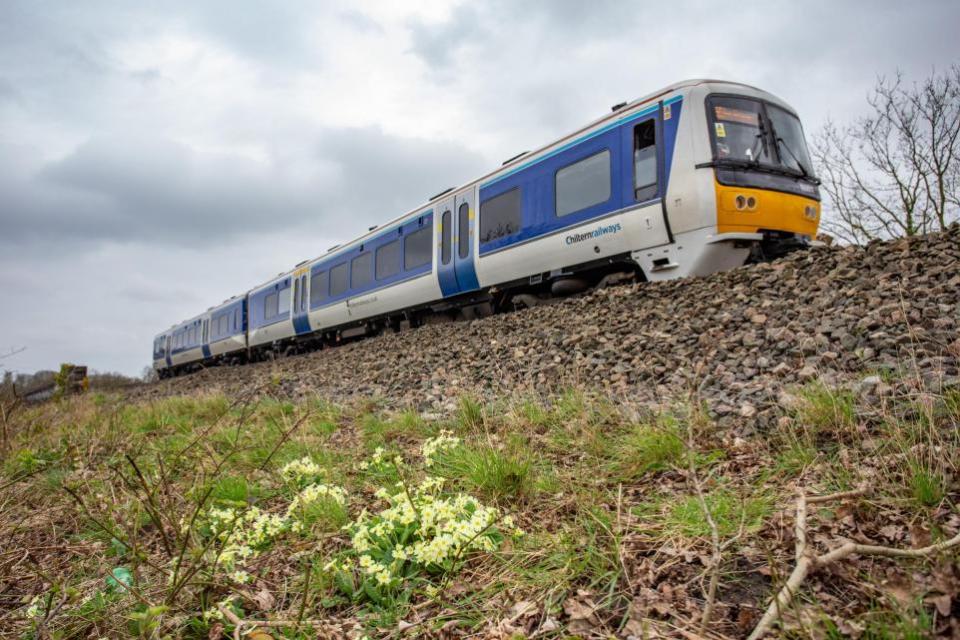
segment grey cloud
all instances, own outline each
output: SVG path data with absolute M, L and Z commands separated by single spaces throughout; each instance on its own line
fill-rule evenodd
M 5 101 L 12 102 L 19 102 L 19 94 L 11 83 L 0 77 L 0 103 Z
M 400 138 L 386 134 L 378 127 L 328 131 L 321 139 L 318 154 L 337 164 L 340 169 L 340 178 L 332 194 L 331 203 L 336 211 L 351 215 L 357 214 L 364 225 L 382 222 L 424 203 L 432 195 L 450 186 L 455 186 L 479 175 L 486 167 L 482 157 L 466 148 L 461 140 L 440 141 Z
M 466 181 L 484 169 L 482 158 L 458 144 L 412 139 L 389 135 L 376 127 L 352 129 L 332 129 L 316 133 L 316 168 L 313 179 L 292 180 L 276 162 L 257 162 L 236 155 L 200 154 L 175 141 L 144 136 L 136 138 L 98 137 L 83 144 L 66 157 L 47 166 L 29 181 L 0 177 L 0 188 L 7 198 L 0 215 L 5 230 L 0 244 L 48 240 L 52 229 L 64 245 L 80 242 L 137 241 L 176 246 L 193 246 L 281 228 L 313 227 L 338 235 L 358 234 L 366 225 L 380 223 L 414 207 L 447 185 Z M 0 167 L 17 159 L 0 155 Z M 333 167 L 336 171 L 323 173 L 320 166 Z
M 451 18 L 446 22 L 438 24 L 428 23 L 422 20 L 411 20 L 408 24 L 411 34 L 411 51 L 421 58 L 436 71 L 443 71 L 451 64 L 452 58 L 463 46 L 483 41 L 487 36 L 486 27 L 481 23 L 486 20 L 486 16 L 481 14 L 471 5 L 458 5 L 453 11 Z

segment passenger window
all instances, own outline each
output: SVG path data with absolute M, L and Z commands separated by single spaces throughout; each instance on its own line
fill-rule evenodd
M 380 247 L 376 251 L 376 278 L 380 280 L 388 278 L 397 274 L 400 272 L 400 240 L 398 239 Z
M 604 150 L 558 170 L 555 177 L 556 198 L 555 202 L 556 216 L 564 216 L 610 200 L 611 193 L 610 150 Z
M 318 306 L 323 300 L 327 298 L 328 292 L 328 280 L 326 271 L 321 271 L 312 274 L 310 285 L 310 304 L 312 308 Z
M 278 293 L 274 292 L 267 295 L 264 299 L 264 320 L 267 320 L 279 315 L 279 300 Z
M 409 270 L 431 263 L 433 251 L 433 242 L 432 227 L 428 225 L 408 235 L 404 239 L 404 269 Z
M 656 196 L 658 192 L 657 160 L 655 120 L 651 119 L 636 126 L 634 130 L 634 183 L 635 197 L 637 201 L 647 200 Z
M 350 280 L 352 289 L 357 289 L 367 286 L 372 280 L 372 267 L 373 253 L 367 252 L 353 259 L 351 265 L 351 278 Z
M 452 227 L 451 212 L 448 210 L 443 212 L 441 219 L 441 263 L 445 265 L 449 263 L 451 255 L 452 235 Z
M 278 315 L 287 315 L 291 307 L 291 292 L 289 286 L 285 289 L 281 289 L 278 293 Z
M 348 263 L 343 263 L 333 267 L 330 271 L 330 296 L 337 296 L 345 292 L 348 287 Z
M 466 258 L 469 253 L 470 240 L 469 225 L 469 204 L 465 202 L 460 205 L 458 212 L 458 254 L 461 259 Z
M 295 310 L 299 310 L 300 306 L 300 279 L 296 278 L 294 281 L 294 291 L 293 298 L 294 296 L 293 307 Z
M 487 200 L 481 204 L 480 213 L 480 242 L 488 242 L 519 232 L 521 225 L 521 208 L 522 204 L 520 187 L 511 190 Z
M 307 292 L 307 277 L 305 274 L 300 277 L 301 287 L 301 296 L 300 311 L 303 312 L 306 310 Z

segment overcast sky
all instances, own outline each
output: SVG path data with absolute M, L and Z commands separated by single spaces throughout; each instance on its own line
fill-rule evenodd
M 609 107 L 685 78 L 708 77 L 747 82 L 782 96 L 798 110 L 810 134 L 829 116 L 842 122 L 862 112 L 865 95 L 877 75 L 901 70 L 914 79 L 958 60 L 959 2 L 638 2 L 593 0 L 429 2 L 277 2 L 197 1 L 129 2 L 6 0 L 0 4 L 0 351 L 25 346 L 25 352 L 0 361 L 0 367 L 27 372 L 72 360 L 102 371 L 138 374 L 150 361 L 151 339 L 157 332 L 414 206 L 446 187 L 465 182 L 523 150 L 534 148 L 607 112 Z

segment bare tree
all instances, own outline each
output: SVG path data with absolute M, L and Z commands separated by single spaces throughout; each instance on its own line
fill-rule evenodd
M 899 71 L 892 81 L 880 77 L 867 99 L 872 113 L 843 128 L 830 121 L 813 137 L 813 156 L 829 205 L 823 228 L 846 242 L 861 244 L 872 239 L 914 235 L 942 230 L 960 217 L 960 66 L 954 64 L 946 73 L 933 73 L 921 82 L 907 85 Z

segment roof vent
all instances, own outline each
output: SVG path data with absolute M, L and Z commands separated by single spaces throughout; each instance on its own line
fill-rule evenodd
M 430 197 L 428 201 L 432 201 L 454 190 L 455 187 L 450 187 Z
M 335 244 L 337 245 L 334 245 L 327 250 L 327 252 L 330 252 L 340 247 L 341 245 L 339 244 Z
M 368 227 L 368 231 L 372 231 L 378 228 L 378 225 L 375 225 Z
M 628 102 L 621 102 L 611 107 L 611 111 L 614 112 L 618 111 L 628 105 Z
M 504 161 L 503 160 L 502 166 L 504 166 L 528 154 L 529 150 L 520 153 Z

